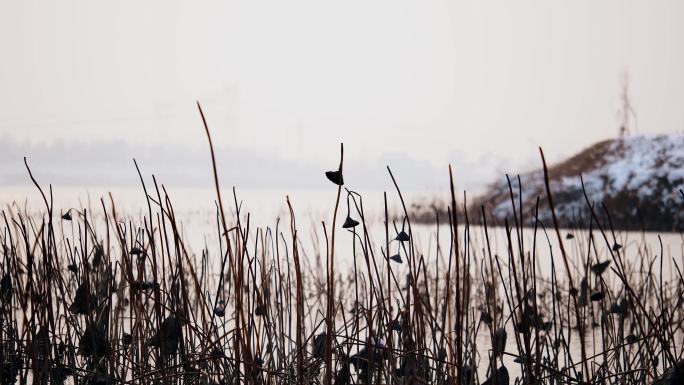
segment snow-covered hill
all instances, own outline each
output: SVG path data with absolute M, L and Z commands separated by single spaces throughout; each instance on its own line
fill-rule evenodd
M 580 176 L 582 176 L 588 197 L 602 221 L 607 220 L 603 206 L 607 208 L 614 228 L 641 229 L 667 231 L 684 229 L 684 200 L 679 190 L 684 188 L 684 134 L 654 136 L 634 136 L 623 139 L 609 140 L 597 143 L 561 163 L 549 166 L 550 183 L 558 218 L 562 226 L 572 226 L 587 227 L 589 216 L 588 206 L 583 194 Z M 549 226 L 551 216 L 546 199 L 543 173 L 541 169 L 520 176 L 522 191 L 522 204 L 526 226 L 533 220 L 537 197 L 540 197 L 539 218 Z M 477 205 L 484 204 L 495 220 L 501 223 L 507 217 L 512 220 L 512 203 L 507 179 L 503 177 L 492 185 L 484 195 L 477 200 Z M 510 175 L 517 210 L 519 210 L 518 181 L 517 176 Z

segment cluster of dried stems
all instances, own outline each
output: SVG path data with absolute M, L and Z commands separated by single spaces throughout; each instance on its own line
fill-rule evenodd
M 101 208 L 54 212 L 51 187 L 46 193 L 30 175 L 45 201 L 42 215 L 30 215 L 12 205 L 3 210 L 0 237 L 3 249 L 0 289 L 0 384 L 26 383 L 149 384 L 453 384 L 564 383 L 633 384 L 660 381 L 672 377 L 681 357 L 683 280 L 676 259 L 670 279 L 663 276 L 664 251 L 653 254 L 645 243 L 638 245 L 638 258 L 628 261 L 609 223 L 600 223 L 588 198 L 589 222 L 563 236 L 556 223 L 541 223 L 535 214 L 519 212 L 521 193 L 509 188 L 514 215 L 502 228 L 488 228 L 484 207 L 473 222 L 464 200 L 459 207 L 452 178 L 448 219 L 436 217 L 437 248 L 426 256 L 417 245 L 402 193 L 388 168 L 404 213 L 397 222 L 390 217 L 385 193 L 384 240 L 379 247 L 373 241 L 361 195 L 344 187 L 342 155 L 338 169 L 326 174 L 337 188 L 335 209 L 330 222 L 323 222 L 325 270 L 304 252 L 291 201 L 287 200 L 290 214 L 288 226 L 253 227 L 234 193 L 229 216 L 223 204 L 215 162 L 217 250 L 193 254 L 184 242 L 169 194 L 152 176 L 153 190 L 140 178 L 147 201 L 147 212 L 140 218 L 118 218 L 113 199 L 101 199 Z M 351 234 L 353 264 L 348 273 L 336 271 L 336 241 L 340 243 L 340 231 Z M 491 252 L 490 231 L 505 231 L 506 254 Z M 548 247 L 550 273 L 540 274 L 539 249 Z M 485 242 L 480 248 L 471 239 L 472 224 L 484 232 Z M 440 228 L 448 228 L 448 251 L 440 248 Z M 527 244 L 522 223 L 533 223 L 532 244 Z M 337 214 L 345 196 L 347 216 L 343 224 Z M 547 185 L 549 207 L 536 208 L 553 212 L 553 199 Z

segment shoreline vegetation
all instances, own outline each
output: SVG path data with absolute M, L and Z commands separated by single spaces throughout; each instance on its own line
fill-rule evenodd
M 298 232 L 295 202 L 287 201 L 290 215 L 274 227 L 259 227 L 242 208 L 234 188 L 232 197 L 222 197 L 208 124 L 199 108 L 209 144 L 216 191 L 216 230 L 220 240 L 217 247 L 186 244 L 179 229 L 182 220 L 174 213 L 172 194 L 154 178 L 145 178 L 136 165 L 148 207 L 142 218 L 119 217 L 112 197 L 102 198 L 98 209 L 62 209 L 52 205 L 52 188 L 39 184 L 25 159 L 28 174 L 43 198 L 44 213 L 30 216 L 14 206 L 1 210 L 0 235 L 3 251 L 0 268 L 0 384 L 314 384 L 460 384 L 676 384 L 684 377 L 682 333 L 684 286 L 681 255 L 674 259 L 644 243 L 632 245 L 639 257 L 629 260 L 613 222 L 601 220 L 600 208 L 584 195 L 589 216 L 587 229 L 572 237 L 563 236 L 542 151 L 544 200 L 537 197 L 533 212 L 523 207 L 511 183 L 508 197 L 512 215 L 503 220 L 507 253 L 495 254 L 489 242 L 492 219 L 483 205 L 474 210 L 457 196 L 451 172 L 448 208 L 435 214 L 435 223 L 448 225 L 448 233 L 435 226 L 436 239 L 448 240 L 448 248 L 421 250 L 414 240 L 412 224 L 416 224 L 389 166 L 387 170 L 396 190 L 385 194 L 384 240 L 373 242 L 366 222 L 362 195 L 352 190 L 354 181 L 344 180 L 342 145 L 339 165 L 326 173 L 336 209 L 320 222 L 323 235 L 320 250 L 307 250 L 301 240 L 312 235 Z M 353 263 L 348 271 L 339 271 L 339 243 L 352 241 Z M 388 215 L 387 200 L 399 200 L 404 213 L 397 221 Z M 474 245 L 469 233 L 472 224 L 481 226 L 486 243 Z M 550 248 L 549 272 L 539 271 L 541 248 Z M 522 234 L 524 224 L 534 223 L 532 244 Z M 93 220 L 93 210 L 101 211 L 104 221 Z

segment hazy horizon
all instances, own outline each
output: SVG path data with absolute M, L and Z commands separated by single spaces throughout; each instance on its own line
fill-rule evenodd
M 73 142 L 54 141 L 47 144 L 24 143 L 5 135 L 0 142 L 0 186 L 26 186 L 32 184 L 23 161 L 25 156 L 34 175 L 43 183 L 55 186 L 87 187 L 138 187 L 140 182 L 134 163 L 135 158 L 145 178 L 155 175 L 160 183 L 179 188 L 213 188 L 213 177 L 208 146 L 201 148 L 189 148 L 179 145 L 133 145 L 123 141 Z M 323 189 L 329 187 L 323 171 L 336 168 L 338 163 L 318 165 L 251 150 L 216 147 L 217 166 L 223 186 L 253 189 Z M 437 167 L 397 151 L 378 155 L 378 160 L 370 164 L 347 158 L 345 164 L 345 175 L 355 188 L 367 190 L 379 190 L 391 188 L 392 184 L 386 166 L 390 167 L 400 180 L 402 187 L 412 191 L 419 190 L 426 191 L 444 189 L 448 183 L 448 164 Z M 461 190 L 478 191 L 492 182 L 493 176 L 507 172 L 505 165 L 495 158 L 482 159 L 477 162 L 456 157 L 452 165 Z

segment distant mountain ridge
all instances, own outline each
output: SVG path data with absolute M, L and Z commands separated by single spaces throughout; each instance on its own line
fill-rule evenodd
M 88 187 L 140 187 L 140 181 L 132 159 L 137 161 L 144 177 L 154 174 L 159 182 L 171 187 L 213 188 L 213 177 L 208 149 L 204 143 L 200 146 L 157 143 L 137 143 L 120 140 L 31 142 L 15 140 L 12 136 L 0 134 L 0 188 L 11 186 L 33 186 L 23 161 L 25 156 L 38 182 L 59 186 Z M 290 158 L 269 149 L 241 148 L 225 144 L 216 144 L 215 151 L 219 175 L 223 185 L 241 188 L 282 189 L 284 193 L 293 189 L 320 189 L 329 187 L 323 172 L 337 163 L 338 159 L 325 163 Z M 389 165 L 399 180 L 402 189 L 415 191 L 444 189 L 448 188 L 445 167 L 437 167 L 425 159 L 419 159 L 410 154 L 386 149 L 366 158 L 358 158 L 345 154 L 345 179 L 359 189 L 380 191 L 394 187 L 384 166 Z M 450 160 L 459 171 L 460 184 L 469 188 L 479 188 L 489 181 L 496 169 L 510 161 L 489 156 L 473 159 L 457 155 Z M 338 143 L 333 143 L 332 148 L 337 149 Z
M 582 190 L 581 174 L 589 201 L 593 203 L 602 225 L 608 225 L 605 205 L 614 229 L 643 229 L 653 231 L 680 231 L 684 229 L 684 198 L 679 191 L 684 188 L 684 133 L 652 136 L 635 136 L 598 142 L 562 162 L 549 166 L 550 185 L 558 220 L 563 227 L 589 227 L 590 212 Z M 551 215 L 546 198 L 543 170 L 539 169 L 520 175 L 521 195 L 517 176 L 510 176 L 516 210 L 520 212 L 520 201 L 526 225 L 532 225 L 537 200 L 539 196 L 539 219 L 547 225 L 551 225 Z M 484 194 L 477 199 L 471 207 L 484 205 L 495 221 L 500 224 L 507 218 L 512 224 L 513 214 L 511 196 L 507 179 L 503 177 L 491 185 Z

